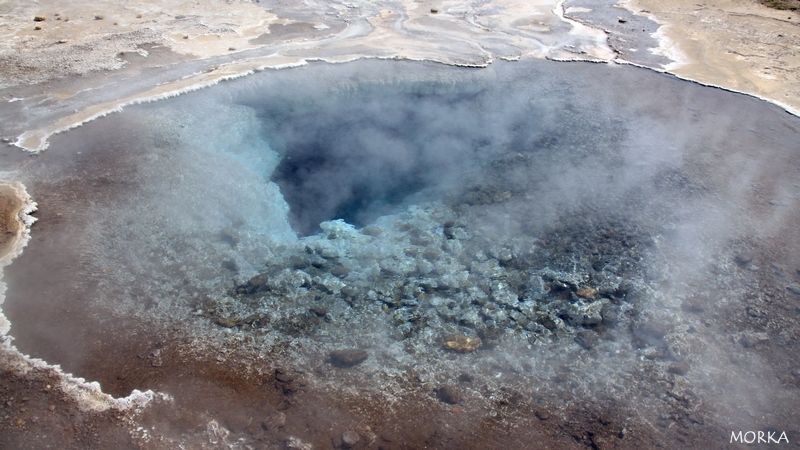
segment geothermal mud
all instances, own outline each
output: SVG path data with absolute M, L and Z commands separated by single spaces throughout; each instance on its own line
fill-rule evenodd
M 147 389 L 164 394 L 140 410 L 108 410 L 89 431 L 42 436 L 36 423 L 55 421 L 61 410 L 36 422 L 11 394 L 20 381 L 11 372 L 3 381 L 10 402 L 2 423 L 8 445 L 22 447 L 34 436 L 94 448 L 116 439 L 120 447 L 279 448 L 529 448 L 537 442 L 560 448 L 711 447 L 727 445 L 732 430 L 778 429 L 797 439 L 799 296 L 798 221 L 800 120 L 764 102 L 635 68 L 582 63 L 508 62 L 477 70 L 422 63 L 362 61 L 265 72 L 159 103 L 135 106 L 54 138 L 48 152 L 29 158 L 6 157 L 9 173 L 24 183 L 40 207 L 32 241 L 4 274 L 9 287 L 5 306 L 16 348 L 89 380 L 116 397 Z M 28 401 L 44 402 L 38 384 Z

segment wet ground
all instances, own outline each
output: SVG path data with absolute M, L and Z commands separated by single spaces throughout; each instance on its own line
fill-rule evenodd
M 800 438 L 797 427 L 800 273 L 797 199 L 800 194 L 800 120 L 764 102 L 629 67 L 543 62 L 503 63 L 479 71 L 419 63 L 364 61 L 340 66 L 321 65 L 262 74 L 157 104 L 136 106 L 55 138 L 49 151 L 34 157 L 4 157 L 39 205 L 32 241 L 4 275 L 9 288 L 4 306 L 18 349 L 99 384 L 115 397 L 148 388 L 171 395 L 139 411 L 86 413 L 54 387 L 54 374 L 42 368 L 24 377 L 6 370 L 1 381 L 3 439 L 9 448 L 174 448 L 180 444 L 196 448 L 536 448 L 726 448 L 732 430 L 784 430 L 793 446 Z M 326 221 L 318 235 L 312 223 L 345 217 L 357 225 Z
M 591 0 L 569 0 L 564 3 L 565 15 L 586 25 L 603 30 L 607 34 L 609 46 L 613 48 L 619 59 L 639 65 L 659 69 L 666 67 L 673 60 L 652 51 L 660 47 L 660 43 L 653 35 L 659 29 L 660 25 L 647 17 L 635 14 L 628 10 L 618 6 L 616 1 L 608 0 L 599 1 Z

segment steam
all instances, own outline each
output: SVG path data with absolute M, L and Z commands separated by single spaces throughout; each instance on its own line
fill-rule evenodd
M 422 94 L 404 86 L 388 86 L 378 98 L 365 98 L 360 93 L 315 103 L 312 110 L 289 113 L 274 124 L 276 137 L 284 154 L 282 162 L 272 177 L 289 203 L 298 207 L 291 211 L 292 224 L 300 234 L 312 234 L 322 221 L 338 217 L 362 227 L 389 212 L 407 196 L 426 190 L 431 197 L 436 190 L 440 196 L 450 187 L 462 183 L 459 178 L 467 176 L 474 182 L 481 181 L 480 165 L 489 161 L 496 149 L 508 144 L 510 124 L 505 117 L 520 117 L 523 105 L 507 102 L 503 117 L 492 107 L 487 111 L 476 110 L 468 113 L 470 108 L 486 101 L 489 92 L 434 92 Z M 530 122 L 525 128 L 526 136 L 514 136 L 518 139 L 530 138 L 540 126 L 537 122 L 545 120 L 544 113 L 528 107 Z
M 44 192 L 69 192 L 77 199 L 57 198 L 56 205 L 72 207 L 77 233 L 68 245 L 81 261 L 80 271 L 64 266 L 61 276 L 75 280 L 74 297 L 88 291 L 103 314 L 182 325 L 204 352 L 228 346 L 271 359 L 273 349 L 293 348 L 287 359 L 311 373 L 329 350 L 341 346 L 365 348 L 372 354 L 350 380 L 371 394 L 401 399 L 404 391 L 394 381 L 413 371 L 425 386 L 451 381 L 453 374 L 469 371 L 494 393 L 509 386 L 532 397 L 537 386 L 575 402 L 631 398 L 623 407 L 656 422 L 661 412 L 695 418 L 706 407 L 726 413 L 721 419 L 749 423 L 735 403 L 756 410 L 763 404 L 744 394 L 746 383 L 757 382 L 764 397 L 796 399 L 796 393 L 782 389 L 770 369 L 759 373 L 726 360 L 726 354 L 756 352 L 760 335 L 775 336 L 774 324 L 757 327 L 736 314 L 764 287 L 763 260 L 747 267 L 735 262 L 741 248 L 756 248 L 761 258 L 776 258 L 790 272 L 795 256 L 770 251 L 781 238 L 796 246 L 798 121 L 762 103 L 635 68 L 538 62 L 498 63 L 480 71 L 417 63 L 364 61 L 336 66 L 322 64 L 254 75 L 157 104 L 139 105 L 57 137 L 43 160 L 20 171 Z M 445 332 L 478 335 L 488 344 L 478 352 L 460 355 L 445 354 L 440 341 Z M 332 322 L 319 322 L 320 333 L 297 336 L 282 332 L 322 302 Z M 466 398 L 486 407 L 492 400 L 477 387 L 466 387 Z M 713 386 L 713 377 L 733 373 L 721 386 L 740 394 L 730 399 Z M 105 187 L 94 191 L 90 182 L 73 183 L 76 173 Z M 33 283 L 40 272 L 17 277 L 20 283 Z M 337 380 L 316 381 L 335 389 Z
M 742 208 L 751 208 L 753 182 L 763 183 L 773 164 L 752 149 L 768 146 L 770 155 L 791 159 L 791 152 L 782 151 L 792 139 L 781 134 L 756 138 L 761 127 L 777 130 L 768 120 L 786 121 L 778 110 L 762 116 L 747 107 L 734 118 L 717 114 L 731 98 L 722 92 L 677 85 L 656 101 L 624 88 L 635 84 L 643 92 L 658 92 L 665 80 L 661 75 L 611 67 L 594 68 L 605 81 L 587 81 L 589 69 L 574 65 L 575 74 L 549 72 L 547 67 L 537 66 L 525 77 L 513 63 L 462 75 L 461 83 L 445 84 L 435 77 L 381 83 L 380 88 L 337 81 L 330 94 L 320 94 L 319 87 L 275 99 L 266 87 L 264 99 L 244 101 L 260 116 L 271 146 L 279 152 L 283 160 L 271 176 L 290 206 L 289 220 L 300 236 L 317 232 L 321 221 L 340 218 L 361 228 L 378 220 L 385 229 L 391 221 L 380 216 L 401 217 L 409 205 L 441 202 L 454 207 L 472 235 L 486 237 L 486 242 L 464 253 L 496 255 L 504 245 L 521 257 L 535 255 L 535 240 L 561 228 L 565 234 L 586 216 L 597 227 L 607 223 L 626 224 L 643 242 L 629 275 L 644 281 L 626 314 L 638 314 L 632 323 L 634 346 L 624 328 L 610 333 L 618 337 L 596 348 L 614 363 L 591 362 L 595 374 L 579 385 L 587 399 L 610 391 L 600 386 L 604 379 L 637 370 L 636 359 L 618 358 L 616 354 L 661 355 L 664 369 L 678 363 L 690 369 L 663 379 L 672 385 L 671 395 L 684 399 L 690 411 L 700 407 L 679 387 L 730 367 L 722 356 L 736 350 L 727 341 L 701 344 L 707 335 L 687 339 L 685 329 L 703 326 L 682 307 L 715 277 L 723 284 L 747 274 L 713 275 L 739 251 L 730 244 L 757 230 L 783 235 L 791 228 L 785 218 L 796 216 L 796 197 L 788 192 L 789 173 L 766 182 L 782 206 L 769 217 L 742 213 Z M 490 355 L 500 367 L 521 371 L 518 360 L 532 357 L 524 348 L 510 342 Z M 743 393 L 745 380 L 758 380 L 765 397 L 776 399 L 786 392 L 760 375 L 738 370 L 739 379 L 726 385 L 730 390 Z M 554 372 L 584 370 L 578 355 L 556 356 L 534 348 L 533 352 Z M 707 405 L 725 410 L 741 424 L 747 421 L 731 406 L 737 401 L 709 394 Z M 373 79 L 371 63 L 352 66 L 345 79 Z M 550 268 L 568 271 L 582 265 L 580 250 L 560 268 L 554 253 Z M 361 345 L 379 341 L 388 349 L 394 345 L 392 336 L 375 331 Z M 757 409 L 764 406 L 753 398 L 743 400 Z M 394 365 L 406 360 L 393 353 Z M 741 102 L 756 105 L 754 100 L 739 98 Z M 627 405 L 635 410 L 645 403 Z M 463 357 L 471 365 L 482 363 Z M 432 378 L 441 376 L 431 368 Z

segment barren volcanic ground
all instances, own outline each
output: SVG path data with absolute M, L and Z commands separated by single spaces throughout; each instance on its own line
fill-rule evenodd
M 2 443 L 13 448 L 727 448 L 733 431 L 762 430 L 798 443 L 800 280 L 798 220 L 800 120 L 766 102 L 642 69 L 601 64 L 519 61 L 471 69 L 419 62 L 361 61 L 263 72 L 161 102 L 134 106 L 52 138 L 51 148 L 38 156 L 22 156 L 14 149 L 2 150 L 4 165 L 39 203 L 33 240 L 4 273 L 8 289 L 4 306 L 18 350 L 99 384 L 105 392 L 122 398 L 135 389 L 154 391 L 110 404 L 88 386 L 69 393 L 53 368 L 6 369 L 2 378 Z

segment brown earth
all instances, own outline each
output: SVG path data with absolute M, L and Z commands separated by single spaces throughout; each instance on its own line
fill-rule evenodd
M 0 260 L 11 252 L 16 242 L 19 237 L 19 233 L 22 227 L 18 216 L 23 204 L 16 191 L 9 184 L 0 184 Z
M 661 52 L 677 61 L 666 68 L 668 72 L 694 81 L 750 94 L 778 103 L 795 114 L 800 114 L 800 17 L 796 11 L 770 8 L 754 0 L 712 0 L 701 2 L 686 0 L 634 0 L 625 4 L 628 9 L 652 18 L 664 25 L 660 31 L 663 36 Z

